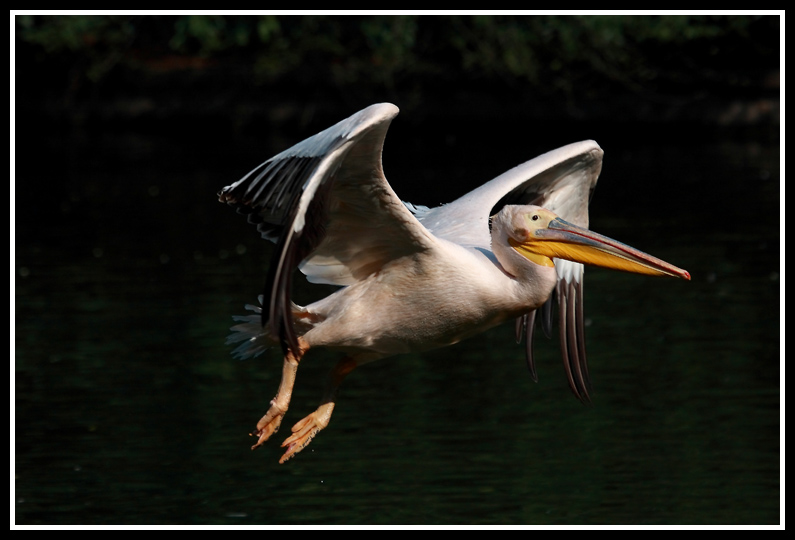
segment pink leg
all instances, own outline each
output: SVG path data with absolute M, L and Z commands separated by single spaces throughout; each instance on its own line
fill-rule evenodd
M 338 389 L 345 377 L 356 368 L 357 364 L 355 360 L 347 357 L 339 361 L 331 373 L 322 403 L 315 411 L 297 423 L 292 428 L 293 434 L 282 443 L 281 447 L 287 447 L 285 454 L 280 458 L 280 463 L 284 463 L 307 446 L 318 433 L 328 425 L 334 408 Z
M 258 422 L 255 430 L 250 435 L 259 437 L 257 443 L 252 446 L 252 450 L 260 446 L 272 436 L 278 430 L 284 415 L 288 409 L 299 363 L 309 347 L 303 339 L 298 337 L 299 349 L 296 353 L 289 351 L 284 359 L 282 377 L 277 394 L 271 401 L 269 410 Z

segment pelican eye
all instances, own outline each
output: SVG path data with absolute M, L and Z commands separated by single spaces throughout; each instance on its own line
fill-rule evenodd
M 537 215 L 533 215 L 531 219 L 534 221 L 537 221 L 539 218 L 539 216 Z

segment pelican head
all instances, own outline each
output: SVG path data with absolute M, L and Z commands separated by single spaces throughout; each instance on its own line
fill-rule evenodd
M 502 236 L 512 249 L 536 265 L 554 267 L 553 259 L 557 258 L 590 265 L 603 267 L 626 272 L 662 276 L 679 277 L 690 281 L 690 276 L 688 272 L 650 255 L 617 241 L 566 221 L 547 209 L 531 205 L 506 205 L 492 220 L 493 234 Z

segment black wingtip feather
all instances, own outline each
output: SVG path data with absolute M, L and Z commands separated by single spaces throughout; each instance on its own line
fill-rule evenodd
M 554 290 L 550 298 L 541 306 L 541 324 L 544 335 L 550 340 L 552 337 L 552 332 L 553 316 L 552 311 L 555 300 L 555 293 Z
M 557 290 L 559 305 L 560 343 L 564 366 L 570 388 L 574 394 L 582 403 L 587 404 L 591 401 L 589 391 L 590 386 L 584 352 L 584 332 L 582 328 L 582 322 L 580 318 L 583 312 L 582 308 L 577 305 L 582 303 L 578 293 L 580 286 L 560 279 Z
M 535 310 L 523 316 L 526 336 L 525 355 L 528 369 L 534 382 L 538 383 L 538 377 L 535 365 L 533 351 L 533 341 L 536 312 Z

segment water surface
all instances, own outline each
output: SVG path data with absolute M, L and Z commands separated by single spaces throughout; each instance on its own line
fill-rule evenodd
M 44 157 L 36 167 L 16 167 L 15 385 L 15 520 L 25 524 L 776 524 L 780 513 L 779 143 L 746 136 L 665 138 L 642 126 L 601 132 L 593 127 L 534 141 L 495 133 L 486 153 L 479 137 L 488 128 L 471 123 L 421 133 L 396 122 L 386 142 L 385 169 L 398 194 L 421 205 L 445 202 L 540 152 L 583 138 L 595 137 L 606 151 L 605 166 L 591 208 L 591 227 L 691 271 L 692 283 L 588 269 L 585 282 L 589 364 L 594 386 L 593 405 L 583 406 L 568 391 L 556 339 L 535 344 L 540 381 L 533 384 L 509 324 L 445 350 L 393 358 L 362 367 L 346 380 L 330 427 L 286 466 L 277 464 L 286 429 L 254 453 L 248 435 L 278 387 L 281 359 L 277 353 L 251 361 L 233 361 L 224 342 L 232 317 L 261 292 L 270 249 L 243 218 L 215 200 L 215 192 L 285 146 L 279 136 L 224 140 L 188 133 L 75 133 L 37 140 Z M 319 352 L 302 363 L 286 427 L 315 408 L 335 355 Z M 299 283 L 298 296 L 309 297 L 313 291 Z

